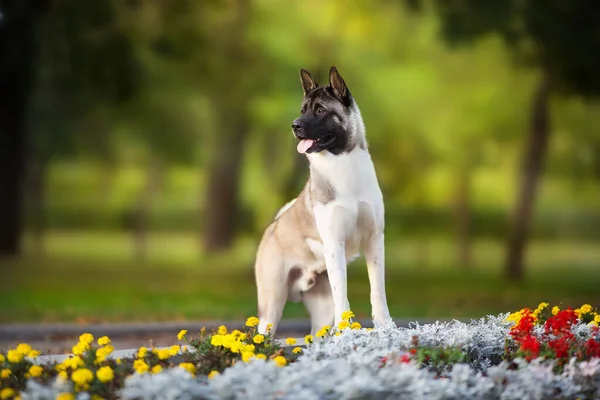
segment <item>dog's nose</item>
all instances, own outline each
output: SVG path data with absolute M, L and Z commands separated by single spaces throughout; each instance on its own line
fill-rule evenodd
M 301 129 L 301 125 L 295 121 L 294 121 L 292 125 L 292 128 L 294 132 L 296 132 L 300 130 Z

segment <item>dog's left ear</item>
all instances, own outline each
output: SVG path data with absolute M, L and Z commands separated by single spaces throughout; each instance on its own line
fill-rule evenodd
M 337 98 L 347 107 L 351 105 L 351 96 L 349 91 L 343 79 L 337 70 L 336 66 L 332 66 L 330 70 L 329 79 L 329 86 L 335 97 Z
M 312 76 L 307 70 L 301 68 L 300 73 L 301 82 L 302 86 L 304 95 L 305 96 L 310 92 L 319 86 Z

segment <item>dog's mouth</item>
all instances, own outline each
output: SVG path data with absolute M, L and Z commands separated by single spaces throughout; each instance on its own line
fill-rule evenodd
M 297 146 L 297 151 L 302 154 L 307 153 L 311 153 L 316 151 L 320 151 L 324 149 L 333 143 L 335 139 L 335 135 L 331 134 L 327 134 L 317 139 L 300 138 L 299 137 L 300 141 Z

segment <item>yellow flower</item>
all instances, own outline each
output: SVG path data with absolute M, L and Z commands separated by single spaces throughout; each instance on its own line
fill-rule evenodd
M 259 319 L 253 316 L 251 317 L 249 317 L 246 322 L 246 326 L 250 327 L 254 327 L 259 324 Z
M 365 329 L 367 330 L 365 331 L 369 332 L 373 331 L 374 328 L 370 327 Z
M 105 366 L 100 368 L 96 371 L 96 375 L 97 377 L 100 381 L 105 383 L 113 380 L 114 378 L 114 373 L 110 366 Z
M 254 353 L 255 349 L 255 346 L 252 344 L 246 344 L 241 346 L 241 351 L 245 352 L 249 352 Z
M 213 335 L 211 338 L 211 345 L 217 347 L 217 346 L 221 346 L 223 344 L 223 340 L 224 336 L 220 335 Z
M 0 355 L 0 364 L 4 362 L 5 361 L 5 357 L 1 354 Z
M 196 368 L 194 364 L 189 362 L 183 362 L 179 364 L 179 367 L 184 369 L 190 373 L 190 374 L 195 375 L 196 373 Z
M 66 393 L 67 392 L 63 393 L 59 393 L 56 398 L 56 400 L 74 400 L 74 395 L 70 393 Z
M 346 320 L 342 320 L 338 325 L 338 329 L 341 330 L 343 330 L 348 328 L 350 327 L 350 323 Z
M 316 335 L 317 337 L 321 338 L 325 336 L 328 332 L 328 329 L 324 328 L 323 328 L 317 332 Z
M 89 344 L 84 342 L 79 342 L 77 345 L 73 346 L 72 350 L 73 354 L 77 355 L 81 355 L 86 352 L 89 348 Z
M 187 352 L 188 351 L 188 347 L 186 346 L 184 346 L 181 348 L 182 352 Z
M 156 365 L 152 367 L 151 372 L 154 374 L 161 372 L 163 369 L 161 365 Z
M 350 327 L 352 330 L 356 330 L 361 329 L 361 324 L 358 322 L 353 322 L 350 326 Z
M 146 364 L 144 360 L 136 359 L 133 364 L 133 368 L 140 374 L 142 374 L 146 373 L 149 369 L 148 365 Z
M 587 304 L 585 304 L 581 306 L 580 309 L 579 308 L 581 314 L 586 314 L 592 312 L 593 309 L 591 305 Z
M 243 334 L 239 335 L 238 339 L 242 341 L 245 341 L 247 339 L 248 335 L 245 333 L 241 333 Z
M 230 349 L 235 341 L 236 341 L 232 334 L 228 334 L 223 337 L 223 347 Z
M 253 352 L 252 352 L 245 351 L 241 353 L 242 360 L 243 362 L 247 362 L 255 356 Z
M 264 342 L 265 338 L 262 334 L 258 334 L 253 337 L 253 342 L 257 344 L 260 344 Z
M 3 379 L 5 379 L 9 377 L 12 373 L 13 372 L 9 369 L 5 369 L 7 368 L 0 370 L 0 377 Z
M 313 341 L 314 340 L 312 335 L 306 335 L 304 340 L 306 344 L 311 344 Z
M 68 375 L 66 371 L 59 371 L 58 374 L 59 377 L 66 381 L 67 379 L 68 381 Z
M 103 346 L 111 343 L 111 341 L 109 337 L 107 336 L 103 336 L 97 340 L 98 345 Z
M 594 322 L 599 325 L 600 325 L 600 314 L 596 314 L 593 321 Z
M 173 345 L 169 350 L 169 354 L 172 356 L 176 356 L 179 352 L 181 348 L 179 345 Z
M 272 323 L 268 323 L 266 328 L 267 332 L 270 332 L 273 327 L 273 324 Z
M 80 342 L 90 344 L 94 341 L 94 338 L 92 334 L 88 333 L 83 333 L 85 334 L 80 335 L 79 340 Z
M 38 357 L 41 353 L 40 351 L 36 350 L 31 350 L 27 355 L 27 357 L 34 359 Z
M 9 350 L 7 354 L 7 358 L 9 362 L 14 363 L 18 363 L 22 361 L 24 357 L 23 353 L 20 352 L 16 350 Z
M 148 350 L 146 347 L 140 347 L 137 353 L 137 358 L 144 358 Z
M 37 365 L 34 365 L 30 367 L 28 373 L 29 371 L 30 376 L 36 378 L 36 377 L 40 377 L 42 375 L 43 369 L 41 366 Z
M 32 351 L 32 349 L 30 345 L 25 343 L 21 343 L 17 346 L 16 350 L 24 355 L 26 355 Z
M 179 340 L 183 340 L 185 337 L 188 331 L 186 330 L 182 330 L 178 333 L 177 338 Z
M 347 321 L 348 321 L 352 318 L 355 317 L 354 313 L 350 310 L 346 311 L 345 310 L 342 314 L 342 320 Z
M 96 350 L 96 357 L 101 360 L 103 360 L 114 351 L 114 347 L 112 345 L 108 344 L 107 345 Z
M 240 342 L 236 340 L 232 342 L 230 346 L 230 350 L 234 353 L 238 353 L 242 347 L 243 344 Z
M 213 370 L 207 375 L 208 379 L 212 379 L 216 376 L 220 374 L 219 371 L 215 370 Z
M 227 327 L 223 325 L 222 325 L 218 327 L 217 333 L 221 335 L 226 335 L 228 332 Z
M 158 358 L 161 360 L 165 360 L 169 358 L 170 356 L 170 349 L 161 349 L 157 351 Z
M 556 315 L 560 312 L 560 308 L 558 306 L 554 306 L 552 309 L 552 315 Z
M 297 342 L 295 338 L 293 338 L 289 337 L 291 338 L 287 338 L 285 342 L 286 342 L 287 345 L 293 345 L 297 343 L 295 342 Z
M 301 353 L 302 351 L 303 350 L 299 347 L 296 347 L 291 351 L 295 354 Z
M 66 367 L 68 368 L 75 369 L 81 366 L 84 366 L 84 361 L 79 356 L 75 356 L 77 357 L 68 358 L 64 360 L 62 364 Z
M 75 383 L 82 386 L 87 384 L 93 381 L 94 377 L 93 373 L 89 369 L 83 368 L 76 370 L 72 372 L 71 378 Z
M 266 358 L 267 358 L 265 354 L 257 354 L 256 357 L 257 359 L 266 360 Z
M 282 356 L 278 356 L 274 358 L 273 361 L 277 365 L 281 367 L 285 366 L 287 364 L 287 360 Z
M 120 365 L 122 362 L 121 358 L 118 358 L 115 360 L 116 364 Z
M 15 396 L 16 393 L 15 393 L 14 389 L 10 388 L 3 388 L 0 392 L 0 398 L 3 399 L 8 399 L 14 396 Z

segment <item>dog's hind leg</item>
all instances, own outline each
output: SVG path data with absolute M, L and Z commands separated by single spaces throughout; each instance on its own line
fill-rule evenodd
M 289 288 L 285 269 L 282 264 L 282 260 L 275 256 L 268 259 L 264 258 L 257 259 L 256 273 L 256 277 L 258 304 L 258 316 L 259 320 L 258 333 L 265 334 L 268 329 L 271 334 L 275 334 L 279 322 L 281 318 L 288 295 Z
M 331 326 L 334 321 L 334 303 L 330 283 L 328 278 L 327 271 L 316 276 L 316 280 L 313 287 L 309 290 L 302 293 L 302 299 L 310 315 L 311 321 L 311 334 L 313 335 L 324 326 L 327 325 Z

